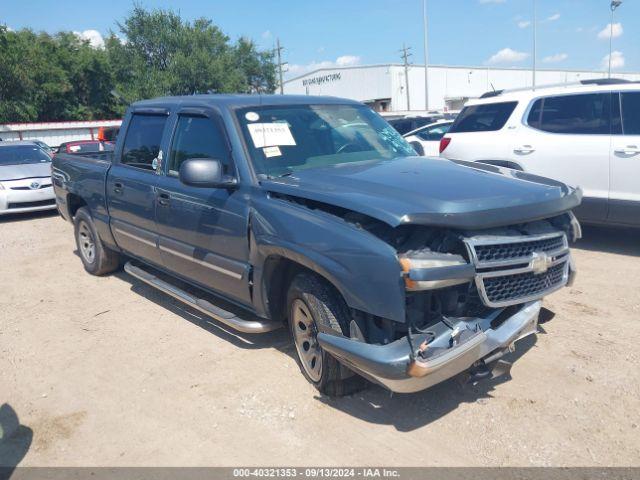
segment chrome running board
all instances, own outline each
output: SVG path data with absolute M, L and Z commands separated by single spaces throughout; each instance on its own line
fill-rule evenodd
M 140 267 L 127 262 L 124 267 L 125 271 L 139 280 L 151 286 L 196 309 L 222 323 L 240 332 L 247 333 L 264 333 L 272 331 L 282 327 L 281 323 L 265 320 L 245 320 L 240 318 L 233 313 L 225 310 L 212 304 L 206 300 L 197 297 L 157 277 L 153 274 Z

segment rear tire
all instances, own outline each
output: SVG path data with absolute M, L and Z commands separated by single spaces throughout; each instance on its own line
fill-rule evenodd
M 289 327 L 296 349 L 296 358 L 303 376 L 321 392 L 330 396 L 338 396 L 349 395 L 365 388 L 367 384 L 365 379 L 355 374 L 322 349 L 317 341 L 318 325 L 322 325 L 343 334 L 348 330 L 350 315 L 347 306 L 337 291 L 323 279 L 315 274 L 304 272 L 295 276 L 288 290 L 287 301 Z
M 112 272 L 116 270 L 120 267 L 120 255 L 104 246 L 97 234 L 93 220 L 87 207 L 82 207 L 78 209 L 74 218 L 74 231 L 78 253 L 86 271 L 94 275 L 101 276 Z

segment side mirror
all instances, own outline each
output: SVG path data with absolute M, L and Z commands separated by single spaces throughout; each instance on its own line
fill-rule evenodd
M 208 158 L 194 158 L 183 161 L 179 170 L 179 180 L 186 185 L 204 188 L 226 188 L 235 186 L 237 182 L 236 179 L 223 174 L 223 165 L 219 160 Z
M 425 156 L 424 148 L 423 147 L 421 143 L 417 141 L 414 141 L 410 142 L 410 144 L 414 149 L 419 156 Z

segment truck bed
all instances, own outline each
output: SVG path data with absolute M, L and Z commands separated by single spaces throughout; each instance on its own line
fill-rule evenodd
M 52 180 L 59 209 L 64 218 L 69 219 L 73 216 L 74 198 L 81 198 L 85 200 L 97 222 L 104 222 L 104 226 L 108 226 L 108 214 L 106 200 L 106 182 L 107 174 L 112 164 L 113 152 L 101 152 L 88 154 L 55 154 L 52 163 Z

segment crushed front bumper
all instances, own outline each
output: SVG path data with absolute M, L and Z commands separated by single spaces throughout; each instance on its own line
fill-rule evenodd
M 326 332 L 318 334 L 318 341 L 323 348 L 346 366 L 365 377 L 395 392 L 407 393 L 423 390 L 467 370 L 479 361 L 490 362 L 496 360 L 510 349 L 517 340 L 537 332 L 538 317 L 541 307 L 541 301 L 532 301 L 524 304 L 505 319 L 505 309 L 495 310 L 486 318 L 447 318 L 447 324 L 440 322 L 429 329 L 433 334 L 417 334 L 412 336 L 412 342 L 415 349 L 414 356 L 410 355 L 411 348 L 406 337 L 385 345 L 373 345 Z M 429 342 L 422 356 L 418 355 L 419 346 L 434 335 L 434 339 Z

